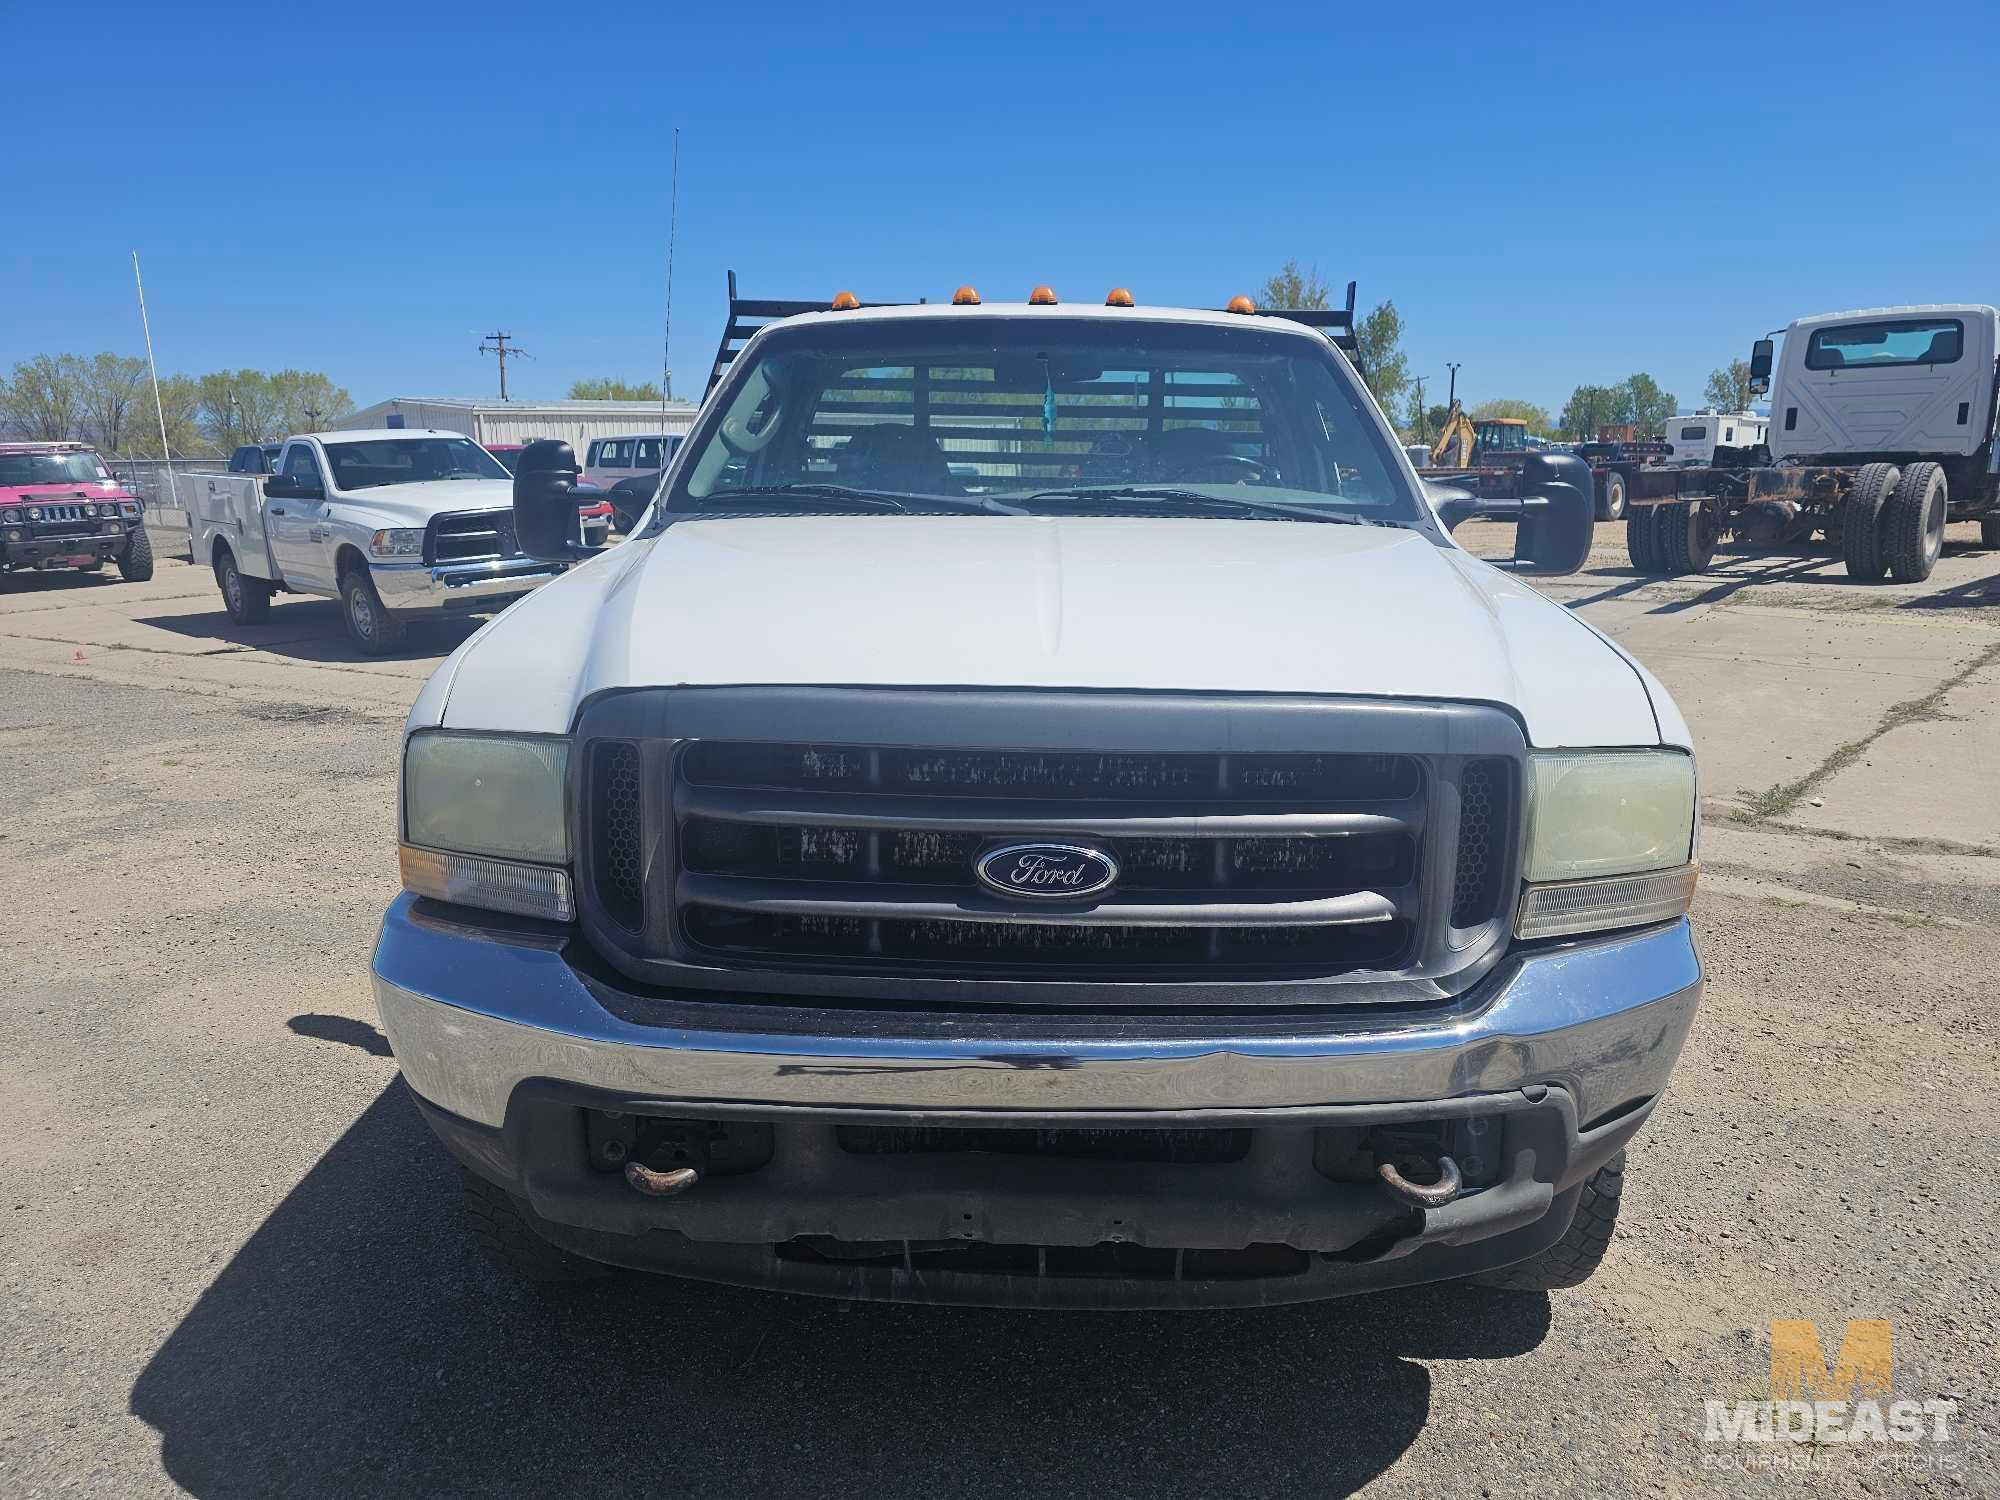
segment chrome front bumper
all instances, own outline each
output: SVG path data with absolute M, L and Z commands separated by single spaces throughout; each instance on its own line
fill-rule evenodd
M 1691 1025 L 1704 980 L 1687 921 L 1604 939 L 1548 945 L 1515 953 L 1469 993 L 1440 1008 L 1364 1007 L 1325 1016 L 1057 1016 L 889 1010 L 694 992 L 631 993 L 568 962 L 567 935 L 506 924 L 473 926 L 405 893 L 387 911 L 373 962 L 373 985 L 385 1028 L 408 1084 L 430 1104 L 480 1126 L 501 1127 L 516 1088 L 531 1079 L 702 1106 L 908 1111 L 975 1115 L 1116 1112 L 1181 1116 L 1428 1101 L 1550 1085 L 1569 1091 L 1584 1123 L 1660 1093 Z
M 372 563 L 369 570 L 383 604 L 391 610 L 410 612 L 474 607 L 482 601 L 509 598 L 529 592 L 563 573 L 564 566 L 516 558 L 492 562 L 427 565 L 420 563 L 394 564 Z

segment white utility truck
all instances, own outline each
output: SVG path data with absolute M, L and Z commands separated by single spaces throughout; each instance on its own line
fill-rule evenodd
M 1513 570 L 1473 558 L 1448 531 L 1484 502 L 1418 478 L 1324 314 L 1144 308 L 1119 288 L 1102 305 L 984 304 L 966 287 L 948 305 L 764 304 L 762 328 L 716 361 L 720 375 L 636 534 L 511 609 L 438 668 L 409 713 L 401 787 L 402 894 L 386 913 L 372 968 L 382 1020 L 417 1106 L 463 1166 L 470 1223 L 488 1251 L 525 1276 L 572 1280 L 610 1263 L 838 1297 L 1077 1306 L 1261 1305 L 1470 1274 L 1519 1290 L 1576 1285 L 1606 1253 L 1623 1181 L 1623 1148 L 1653 1113 L 1693 1019 L 1703 981 L 1686 914 L 1696 885 L 1696 777 L 1687 724 L 1641 665 L 1519 576 L 1574 570 L 1592 540 L 1592 474 L 1572 455 L 1525 455 Z M 513 489 L 517 532 L 535 556 L 574 559 L 575 454 L 548 441 L 523 451 Z
M 397 649 L 412 618 L 497 609 L 564 572 L 564 564 L 530 559 L 515 542 L 509 471 L 464 435 L 433 429 L 312 433 L 287 440 L 270 474 L 184 474 L 177 481 L 193 527 L 193 556 L 211 563 L 229 617 L 245 625 L 265 618 L 275 592 L 339 598 L 349 635 L 363 654 L 381 654 Z

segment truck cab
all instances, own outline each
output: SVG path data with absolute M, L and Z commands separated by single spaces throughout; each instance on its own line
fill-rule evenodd
M 838 1297 L 1093 1307 L 1259 1305 L 1462 1275 L 1520 1289 L 1575 1285 L 1605 1253 L 1629 1141 L 1654 1110 L 1693 1018 L 1702 979 L 1686 916 L 1696 877 L 1694 759 L 1685 722 L 1645 668 L 1522 580 L 1575 566 L 1592 536 L 1590 471 L 1567 454 L 1524 458 L 1515 569 L 1476 560 L 1449 533 L 1484 501 L 1416 476 L 1332 328 L 1305 314 L 1143 307 L 1117 288 L 1101 304 L 983 303 L 969 286 L 944 305 L 733 303 L 713 389 L 637 533 L 540 590 L 460 648 L 417 696 L 404 738 L 399 895 L 386 914 L 372 965 L 377 1006 L 419 1110 L 463 1168 L 470 1227 L 491 1255 L 534 1280 L 583 1279 L 612 1264 Z M 532 554 L 565 560 L 579 468 L 567 444 L 540 441 L 520 455 L 514 525 Z
M 1801 318 L 1788 327 L 1771 389 L 1770 450 L 1775 460 L 1838 462 L 1898 455 L 1967 459 L 1989 447 L 1994 435 L 1997 312 L 1991 305 L 1955 304 L 1865 310 Z
M 1942 546 L 1944 525 L 1951 520 L 1979 519 L 1983 544 L 2000 546 L 2000 444 L 1996 444 L 1996 395 L 2000 395 L 2000 313 L 1985 304 L 1926 304 L 1825 314 L 1796 320 L 1785 330 L 1781 355 L 1769 339 L 1757 341 L 1751 355 L 1752 391 L 1769 390 L 1771 410 L 1767 445 L 1774 461 L 1823 475 L 1821 489 L 1838 497 L 1825 511 L 1829 538 L 1838 538 L 1854 575 L 1878 578 L 1886 567 L 1905 582 L 1928 577 Z M 1783 486 L 1775 479 L 1757 492 L 1776 494 Z M 1780 504 L 1796 504 L 1786 488 Z
M 338 598 L 350 637 L 364 654 L 383 654 L 399 647 L 411 619 L 498 609 L 560 574 L 565 565 L 527 558 L 515 542 L 508 470 L 462 434 L 429 429 L 314 433 L 286 440 L 269 477 L 223 475 L 191 476 L 196 555 L 209 560 L 229 616 L 243 624 L 262 620 L 277 592 Z

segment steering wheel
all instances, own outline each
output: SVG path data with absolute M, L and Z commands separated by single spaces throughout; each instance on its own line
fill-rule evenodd
M 1209 471 L 1226 471 L 1229 476 L 1218 482 L 1243 484 L 1262 481 L 1270 470 L 1267 464 L 1255 458 L 1233 454 L 1211 454 L 1199 457 L 1180 466 L 1165 477 L 1183 481 L 1198 481 L 1203 474 Z

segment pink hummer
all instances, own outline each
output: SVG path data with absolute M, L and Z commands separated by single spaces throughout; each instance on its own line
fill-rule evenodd
M 153 577 L 154 561 L 139 499 L 113 477 L 95 451 L 82 442 L 0 442 L 0 574 L 17 571 L 98 570 L 108 561 L 115 561 L 123 579 L 142 582 Z

